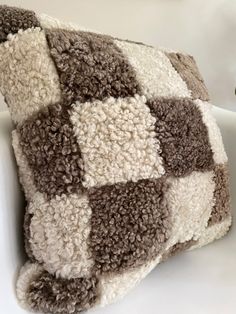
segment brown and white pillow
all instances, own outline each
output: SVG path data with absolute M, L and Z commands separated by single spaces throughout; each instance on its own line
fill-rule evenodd
M 223 236 L 231 225 L 227 160 L 219 130 L 211 113 L 208 93 L 193 58 L 186 54 L 166 51 L 143 44 L 86 31 L 79 27 L 63 23 L 49 17 L 37 15 L 31 11 L 0 5 L 0 88 L 9 107 L 15 126 L 13 133 L 13 145 L 19 169 L 19 174 L 28 204 L 26 209 L 24 226 L 26 250 L 29 260 L 22 268 L 17 283 L 17 296 L 22 305 L 36 311 L 56 313 L 75 313 L 99 305 L 103 306 L 116 300 L 124 295 L 152 270 L 158 263 L 183 250 L 200 247 Z

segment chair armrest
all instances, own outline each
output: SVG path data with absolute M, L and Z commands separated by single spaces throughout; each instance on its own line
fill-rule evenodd
M 15 296 L 15 285 L 14 281 L 19 267 L 23 262 L 25 258 L 23 247 L 23 235 L 22 231 L 24 210 L 24 197 L 17 176 L 17 169 L 11 144 L 11 134 L 12 126 L 9 113 L 8 112 L 0 113 L 0 243 L 1 265 L 0 296 L 0 309 L 5 313 L 27 313 L 18 306 Z

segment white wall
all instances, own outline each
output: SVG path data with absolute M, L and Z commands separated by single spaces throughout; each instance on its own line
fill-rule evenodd
M 25 0 L 18 1 L 10 0 L 0 1 L 0 4 L 14 5 L 30 9 L 56 17 L 62 20 L 76 23 L 87 28 L 110 34 L 118 37 L 131 39 L 145 42 L 150 44 L 168 47 L 188 52 L 195 56 L 201 71 L 204 77 L 214 103 L 222 107 L 234 110 L 236 111 L 236 97 L 234 93 L 236 85 L 236 0 L 118 0 L 114 1 L 110 0 L 50 0 L 37 0 L 39 1 Z M 3 109 L 3 101 L 0 97 L 0 110 Z

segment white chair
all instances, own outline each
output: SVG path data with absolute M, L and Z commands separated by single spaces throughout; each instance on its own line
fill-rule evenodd
M 96 309 L 91 312 L 106 314 L 110 313 L 117 314 L 125 313 L 146 314 L 232 314 L 236 313 L 236 230 L 234 226 L 227 236 L 203 248 L 189 252 L 183 253 L 161 264 L 126 297 L 119 302 L 103 309 Z M 23 247 L 23 241 L 22 222 L 24 210 L 24 198 L 18 182 L 16 165 L 11 144 L 11 132 L 12 126 L 8 112 L 2 112 L 0 116 L 0 262 L 0 312 L 6 314 L 13 314 L 28 313 L 18 306 L 14 290 L 17 273 L 25 258 Z M 221 129 L 230 164 L 232 200 L 233 208 L 236 210 L 236 113 L 214 107 L 213 112 Z

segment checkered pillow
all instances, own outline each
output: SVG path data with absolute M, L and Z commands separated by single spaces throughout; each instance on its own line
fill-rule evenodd
M 212 115 L 207 91 L 193 58 L 183 53 L 170 52 L 143 44 L 115 38 L 82 30 L 78 27 L 43 16 L 37 16 L 34 12 L 0 5 L 0 87 L 8 105 L 15 125 L 13 133 L 13 145 L 19 169 L 20 179 L 28 202 L 24 224 L 26 250 L 29 260 L 23 267 L 18 278 L 17 289 L 18 298 L 22 304 L 36 311 L 56 313 L 76 313 L 97 305 L 106 305 L 123 296 L 161 261 L 183 250 L 202 246 L 224 235 L 232 224 L 229 202 L 227 159 L 219 130 Z

